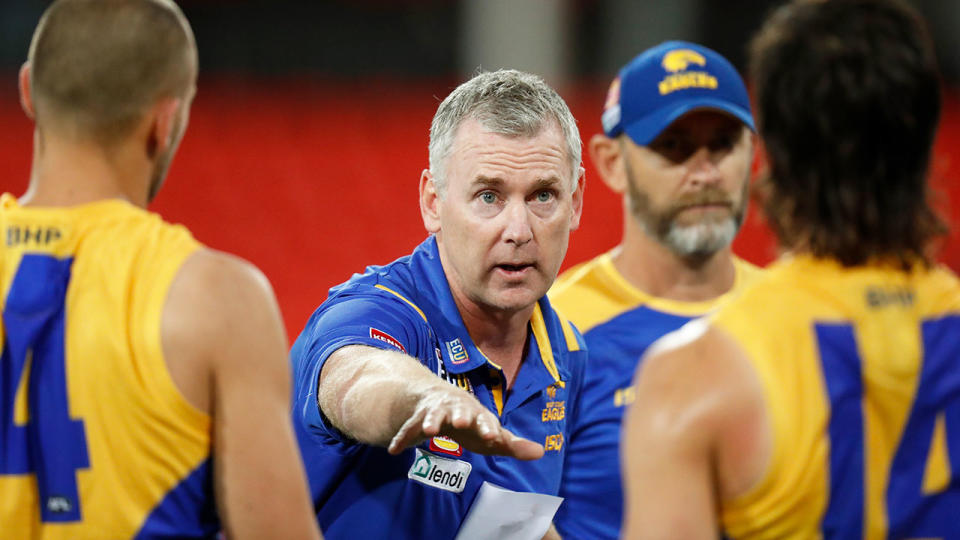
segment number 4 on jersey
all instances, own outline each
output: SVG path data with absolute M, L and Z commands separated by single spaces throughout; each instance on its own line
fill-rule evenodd
M 4 337 L 2 359 L 0 363 L 0 475 L 16 475 L 35 474 L 40 496 L 40 515 L 43 522 L 68 522 L 81 520 L 76 470 L 90 467 L 83 421 L 70 418 L 67 385 L 64 341 L 66 292 L 71 273 L 72 259 L 58 259 L 46 255 L 26 254 L 22 259 L 9 291 L 3 311 Z
M 922 322 L 921 329 L 923 358 L 913 404 L 889 469 L 889 479 L 885 499 L 889 538 L 942 537 L 957 529 L 956 512 L 960 505 L 960 353 L 960 316 L 953 315 Z M 853 326 L 846 324 L 817 324 L 815 328 L 830 406 L 830 498 L 822 523 L 825 538 L 862 538 L 865 525 L 865 460 L 864 397 L 862 362 L 858 352 Z

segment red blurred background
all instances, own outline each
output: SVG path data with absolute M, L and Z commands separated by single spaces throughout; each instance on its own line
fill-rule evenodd
M 426 167 L 429 124 L 439 101 L 456 85 L 456 81 L 402 82 L 385 79 L 330 83 L 313 80 L 287 80 L 277 83 L 221 78 L 214 80 L 201 79 L 188 130 L 162 192 L 150 208 L 171 221 L 185 224 L 207 245 L 243 256 L 258 265 L 273 282 L 291 339 L 297 335 L 313 309 L 326 298 L 327 290 L 370 264 L 383 264 L 407 253 L 425 237 L 417 202 L 419 173 Z M 618 242 L 621 229 L 621 203 L 600 181 L 585 151 L 587 186 L 582 227 L 573 234 L 564 268 L 611 248 Z M 12 83 L 0 92 L 0 190 L 22 195 L 28 182 L 33 127 L 21 112 Z M 960 227 L 960 103 L 954 97 L 947 101 L 932 171 L 935 201 L 956 232 Z M 578 120 L 584 140 L 600 130 L 599 113 L 606 89 L 601 85 L 584 84 L 560 89 Z M 737 253 L 754 263 L 765 264 L 775 256 L 773 240 L 754 207 L 734 246 Z M 941 249 L 941 260 L 960 271 L 960 234 L 954 232 Z

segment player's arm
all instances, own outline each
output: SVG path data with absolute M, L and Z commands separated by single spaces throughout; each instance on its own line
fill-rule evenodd
M 542 538 L 542 540 L 562 540 L 561 536 L 552 522 L 550 526 L 545 534 Z
M 708 328 L 705 322 L 698 321 L 661 340 L 642 361 L 636 379 L 636 398 L 627 415 L 621 449 L 624 462 L 625 506 L 624 539 L 654 538 L 717 539 L 719 531 L 719 502 L 744 493 L 758 481 L 766 466 L 767 453 L 766 420 L 759 381 L 735 344 L 718 330 Z
M 363 443 L 387 447 L 390 453 L 395 454 L 432 436 L 447 435 L 472 452 L 513 456 L 525 460 L 541 458 L 544 451 L 540 444 L 518 437 L 501 426 L 497 418 L 469 393 L 439 378 L 416 359 L 402 352 L 361 345 L 350 345 L 338 349 L 329 356 L 322 368 L 318 388 L 318 399 L 322 412 L 336 428 L 351 438 Z
M 174 280 L 164 309 L 163 346 L 175 378 L 188 398 L 213 416 L 213 449 L 214 477 L 218 507 L 227 536 L 231 538 L 320 538 L 290 418 L 290 375 L 286 352 L 286 338 L 273 292 L 267 279 L 252 265 L 227 254 L 205 250 L 191 255 Z

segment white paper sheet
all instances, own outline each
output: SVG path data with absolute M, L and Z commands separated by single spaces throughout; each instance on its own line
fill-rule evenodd
M 516 492 L 496 486 L 488 482 L 484 482 L 459 531 L 456 540 L 540 540 L 547 531 L 554 516 L 564 498 L 544 494 Z

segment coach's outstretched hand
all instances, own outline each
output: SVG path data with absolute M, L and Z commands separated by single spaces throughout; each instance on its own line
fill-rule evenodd
M 327 360 L 322 369 L 318 389 L 318 400 L 322 411 L 336 428 L 358 442 L 387 447 L 390 454 L 396 454 L 428 438 L 440 435 L 450 437 L 469 451 L 482 454 L 511 456 L 523 460 L 539 459 L 545 453 L 541 444 L 519 437 L 502 427 L 498 419 L 471 394 L 439 378 L 414 358 L 402 353 L 361 345 L 350 345 L 337 350 Z
M 461 389 L 443 382 L 448 388 L 437 385 L 431 392 L 420 399 L 413 413 L 391 440 L 388 450 L 391 454 L 398 454 L 408 447 L 416 444 L 427 438 L 441 435 L 449 437 L 469 451 L 482 454 L 511 456 L 523 460 L 533 460 L 541 458 L 545 453 L 542 445 L 519 437 L 503 427 L 495 416 L 471 395 Z

